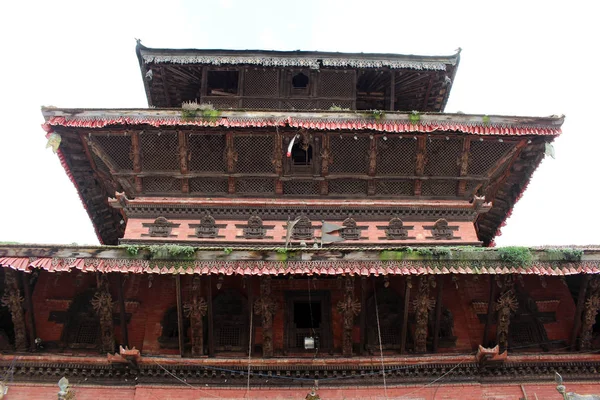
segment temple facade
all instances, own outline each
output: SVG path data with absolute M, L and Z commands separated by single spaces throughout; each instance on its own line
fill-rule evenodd
M 443 113 L 459 62 L 459 54 L 441 57 L 388 54 L 151 49 L 139 44 L 136 49 L 149 107 L 145 109 L 79 109 L 43 108 L 44 130 L 91 219 L 102 246 L 0 245 L 0 342 L 5 398 L 154 398 L 415 398 L 532 399 L 570 398 L 563 384 L 578 393 L 598 393 L 600 288 L 600 247 L 494 248 L 494 240 L 560 130 L 564 117 L 515 117 Z

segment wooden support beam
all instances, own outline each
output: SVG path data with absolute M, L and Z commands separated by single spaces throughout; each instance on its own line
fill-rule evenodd
M 249 346 L 249 354 L 250 358 L 253 354 L 255 345 L 255 335 L 254 333 L 256 324 L 254 321 L 254 292 L 253 288 L 254 276 L 249 276 L 242 279 L 246 279 L 247 295 L 248 299 L 249 311 L 250 331 Z
M 166 104 L 168 108 L 172 107 L 169 91 L 169 85 L 166 78 L 167 76 L 164 66 L 161 66 L 160 69 L 162 83 L 164 95 L 165 96 Z
M 435 75 L 435 73 L 431 73 L 430 76 L 428 84 L 427 89 L 422 107 L 423 112 L 427 112 L 428 111 L 427 106 L 431 91 Z
M 435 307 L 435 317 L 433 337 L 432 350 L 434 352 L 438 351 L 439 342 L 439 338 L 441 318 L 443 302 L 443 292 L 444 276 L 438 276 L 437 283 L 437 293 Z
M 407 333 L 408 327 L 409 306 L 410 300 L 410 290 L 412 286 L 411 277 L 407 275 L 405 286 L 404 306 L 403 317 L 403 323 L 401 333 L 401 339 L 400 355 L 405 353 Z
M 426 158 L 426 136 L 419 136 L 417 139 L 417 152 L 416 159 L 415 176 L 423 176 L 424 172 L 425 165 L 427 161 Z M 421 180 L 417 179 L 414 184 L 414 196 L 421 196 L 421 186 L 422 188 Z
M 134 130 L 131 134 L 131 138 L 132 148 L 131 152 L 133 168 L 133 171 L 135 175 L 135 185 L 136 193 L 140 194 L 143 193 L 143 187 L 142 178 L 138 176 L 142 171 L 139 132 Z
M 394 112 L 395 108 L 395 77 L 396 71 L 392 70 L 390 72 L 390 97 L 389 110 Z
M 367 299 L 367 280 L 373 278 L 369 277 L 361 277 L 361 309 L 359 318 L 360 330 L 360 344 L 359 355 L 365 355 L 366 339 L 366 327 Z
M 466 176 L 468 172 L 469 157 L 470 149 L 470 140 L 467 136 L 463 140 L 463 145 L 460 164 L 460 176 Z M 459 181 L 457 192 L 458 196 L 464 196 L 466 191 L 467 181 Z
M 215 357 L 214 328 L 213 310 L 212 291 L 212 282 L 210 274 L 207 278 L 207 297 L 208 313 L 207 317 L 208 321 L 208 353 L 209 357 Z
M 89 139 L 88 138 L 87 143 L 90 150 L 99 158 L 100 158 L 109 169 L 110 172 L 115 178 L 123 188 L 126 192 L 135 194 L 135 188 L 131 186 L 131 185 L 127 179 L 119 177 L 118 174 L 119 168 L 116 164 L 112 159 L 99 144 Z
M 488 345 L 489 335 L 489 330 L 493 322 L 494 312 L 495 312 L 494 308 L 496 293 L 497 286 L 495 280 L 495 275 L 489 275 L 490 279 L 490 285 L 488 303 L 487 316 L 484 328 L 484 332 L 483 339 L 481 345 L 485 347 Z
M 181 278 L 181 274 L 175 275 L 176 285 L 176 290 L 177 312 L 178 334 L 178 344 L 180 356 L 183 357 L 184 353 L 184 338 L 185 334 L 184 332 L 183 309 L 182 299 Z
M 575 314 L 574 319 L 573 327 L 571 332 L 569 349 L 572 351 L 576 350 L 577 343 L 577 339 L 581 325 L 582 316 L 583 308 L 584 308 L 588 285 L 590 277 L 588 274 L 583 274 L 581 280 Z
M 123 347 L 129 347 L 128 334 L 128 330 L 125 305 L 124 292 L 123 286 L 124 284 L 121 273 L 115 273 L 116 277 L 118 289 L 118 298 L 120 313 L 121 340 Z
M 25 306 L 27 310 L 27 318 L 29 338 L 29 347 L 32 352 L 36 350 L 35 340 L 37 336 L 36 329 L 33 305 L 31 295 L 31 290 L 29 276 L 31 275 L 26 273 L 21 272 L 24 291 Z
M 188 144 L 188 140 L 187 133 L 183 131 L 178 131 L 179 158 L 180 166 L 180 171 L 182 175 L 188 174 L 189 170 L 188 163 L 189 157 Z M 182 178 L 181 189 L 182 193 L 189 193 L 189 183 L 188 178 Z

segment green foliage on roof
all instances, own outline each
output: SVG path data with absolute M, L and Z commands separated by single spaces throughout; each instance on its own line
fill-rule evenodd
M 528 247 L 519 247 L 513 246 L 515 247 L 506 247 L 498 248 L 497 251 L 501 260 L 509 264 L 514 267 L 520 267 L 527 268 L 532 265 L 533 259 L 533 255 Z

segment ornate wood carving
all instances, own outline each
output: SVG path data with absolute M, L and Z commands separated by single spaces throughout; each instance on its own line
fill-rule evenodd
M 363 229 L 364 230 L 368 228 L 365 226 L 358 226 L 356 222 L 353 218 L 348 218 L 342 222 L 343 228 L 340 233 L 343 239 L 350 240 L 357 240 L 361 239 L 361 234 Z
M 415 318 L 416 322 L 415 327 L 415 351 L 419 353 L 426 352 L 427 336 L 428 329 L 429 311 L 433 309 L 435 301 L 429 298 L 430 286 L 435 286 L 435 277 L 424 275 L 420 277 L 418 290 L 416 299 L 413 303 L 415 310 Z
M 173 228 L 176 228 L 180 226 L 180 224 L 176 224 L 169 221 L 164 217 L 159 217 L 152 223 L 143 223 L 142 226 L 149 228 L 148 234 L 142 234 L 141 237 L 175 237 L 176 235 L 171 234 Z
M 235 173 L 235 166 L 237 162 L 238 158 L 238 154 L 236 150 L 235 150 L 233 133 L 226 133 L 226 147 L 224 152 L 224 156 L 227 167 L 227 173 Z
M 200 297 L 200 278 L 195 275 L 192 286 L 192 300 L 184 305 L 184 312 L 186 317 L 190 319 L 191 343 L 191 348 L 192 356 L 201 356 L 204 354 L 203 319 L 207 312 L 208 306 L 203 297 Z
M 272 159 L 272 163 L 274 167 L 275 172 L 278 176 L 283 174 L 283 163 L 282 159 L 283 155 L 282 136 L 277 127 L 277 129 L 274 141 L 275 139 Z
M 15 351 L 25 351 L 27 347 L 26 329 L 23 309 L 22 304 L 24 300 L 20 293 L 17 276 L 18 272 L 9 268 L 5 268 L 5 284 L 4 295 L 1 300 L 2 304 L 8 308 L 12 319 L 14 329 L 15 341 Z
M 460 162 L 460 176 L 466 176 L 468 173 L 469 160 L 470 144 L 470 138 L 463 138 L 463 145 L 461 157 Z M 467 181 L 463 180 L 459 181 L 458 188 L 458 196 L 464 196 L 466 189 Z
M 255 239 L 272 239 L 272 236 L 266 236 L 267 229 L 273 229 L 275 225 L 264 225 L 262 219 L 258 216 L 254 215 L 249 218 L 246 225 L 236 225 L 236 228 L 242 228 L 244 233 L 236 238 Z
M 592 346 L 592 339 L 593 327 L 596 321 L 596 317 L 600 309 L 600 277 L 595 276 L 589 280 L 588 287 L 588 291 L 589 293 L 585 302 L 580 340 L 580 350 L 590 350 Z
M 133 170 L 136 175 L 135 180 L 135 188 L 137 193 L 143 193 L 142 177 L 137 176 L 142 170 L 140 148 L 139 132 L 135 131 L 132 131 L 131 136 L 131 142 L 132 144 L 130 158 L 132 160 Z
M 460 237 L 454 236 L 454 232 L 459 230 L 458 226 L 449 226 L 446 219 L 439 219 L 431 226 L 423 226 L 424 229 L 431 231 L 432 235 L 426 239 L 443 240 L 449 240 L 460 239 Z
M 373 137 L 370 141 L 369 158 L 369 163 L 368 174 L 373 177 L 376 173 L 377 167 L 377 142 Z
M 510 319 L 511 313 L 515 312 L 518 308 L 518 302 L 514 292 L 514 281 L 512 276 L 506 275 L 504 281 L 505 282 L 497 281 L 502 287 L 503 291 L 499 298 L 497 299 L 495 308 L 497 312 L 497 342 L 500 347 L 501 352 L 505 350 L 508 346 L 509 333 Z
M 354 298 L 354 279 L 351 275 L 344 278 L 344 300 L 338 302 L 337 307 L 338 311 L 343 315 L 343 355 L 347 357 L 351 357 L 353 344 L 352 336 L 352 332 L 354 324 L 354 319 L 356 315 L 358 315 L 361 309 L 361 303 Z
M 195 237 L 202 238 L 212 238 L 223 237 L 218 235 L 219 229 L 226 227 L 226 224 L 216 224 L 215 220 L 209 212 L 205 212 L 201 218 L 199 224 L 190 224 L 190 227 L 195 229 Z M 194 235 L 189 235 L 193 237 Z
M 328 168 L 333 162 L 333 157 L 330 150 L 330 144 L 329 135 L 323 135 L 322 144 L 323 147 L 321 151 L 321 172 L 322 176 L 328 175 Z
M 113 303 L 109 288 L 108 276 L 105 274 L 97 274 L 97 290 L 91 301 L 92 306 L 99 318 L 101 334 L 101 351 L 110 353 L 114 352 L 115 342 L 113 324 Z
M 421 136 L 417 138 L 417 150 L 415 171 L 415 175 L 422 176 L 424 172 L 425 165 L 427 161 L 426 156 L 426 136 Z M 414 196 L 420 196 L 422 191 L 422 181 L 418 178 L 414 183 Z
M 378 239 L 398 240 L 402 240 L 415 239 L 415 237 L 409 237 L 407 232 L 415 227 L 413 226 L 406 226 L 400 218 L 392 218 L 389 222 L 388 226 L 377 226 L 378 229 L 385 231 L 386 237 L 381 237 Z
M 271 294 L 271 276 L 262 276 L 260 283 L 260 296 L 254 305 L 254 312 L 262 317 L 263 353 L 263 357 L 273 357 L 273 316 L 277 310 L 277 306 Z
M 314 228 L 310 219 L 305 216 L 301 216 L 292 229 L 291 239 L 296 240 L 310 240 L 314 239 Z

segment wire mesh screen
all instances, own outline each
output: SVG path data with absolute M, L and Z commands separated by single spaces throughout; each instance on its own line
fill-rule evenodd
M 414 190 L 413 181 L 377 181 L 376 186 L 376 195 L 412 196 L 414 194 Z
M 226 194 L 228 191 L 228 183 L 227 179 L 209 178 L 190 178 L 189 181 L 189 189 L 190 193 L 195 194 L 207 193 L 208 194 Z
M 271 178 L 267 178 L 263 179 L 236 179 L 236 192 L 246 194 L 257 194 L 272 193 L 275 191 L 274 180 Z
M 485 175 L 488 170 L 493 166 L 494 166 L 499 159 L 506 154 L 514 147 L 513 143 L 490 141 L 472 141 L 470 144 L 470 149 L 468 173 L 470 175 Z
M 239 135 L 234 138 L 234 143 L 238 156 L 238 160 L 236 166 L 238 172 L 251 173 L 270 173 L 274 172 L 274 167 L 272 162 L 274 142 L 274 136 L 270 135 Z
M 423 180 L 421 189 L 422 193 L 422 196 L 431 196 L 435 197 L 450 196 L 456 196 L 457 190 L 457 181 L 447 180 Z
M 243 101 L 243 108 L 250 109 L 278 109 L 280 108 L 278 99 L 274 99 L 252 98 L 245 98 L 241 101 Z
M 323 99 L 319 100 L 319 109 L 326 110 L 328 110 L 333 107 L 350 110 L 353 109 L 353 101 L 351 100 L 344 100 L 326 99 Z
M 458 176 L 460 169 L 460 161 L 462 150 L 462 141 L 458 139 L 433 139 L 427 140 L 426 147 L 426 156 L 425 175 L 434 176 Z
M 245 78 L 244 96 L 278 96 L 278 71 L 274 69 L 246 69 L 244 80 Z
M 367 180 L 342 179 L 330 180 L 328 186 L 330 194 L 356 194 L 367 195 Z
M 181 192 L 181 180 L 169 177 L 143 177 L 143 186 L 144 192 L 149 193 L 177 192 Z
M 100 330 L 99 322 L 95 321 L 94 319 L 88 318 L 82 318 L 70 326 L 68 334 L 68 343 L 73 344 L 82 344 L 93 345 L 98 343 Z
M 381 175 L 414 175 L 415 171 L 415 165 L 417 145 L 417 141 L 412 138 L 400 138 L 392 136 L 387 136 L 385 141 L 382 137 L 378 139 L 378 148 L 377 173 Z
M 333 156 L 333 162 L 329 167 L 330 174 L 341 173 L 360 173 L 364 174 L 368 173 L 368 164 L 370 139 L 366 136 L 357 136 L 356 141 L 352 136 L 348 135 L 344 137 L 337 135 L 330 135 L 330 152 Z
M 220 347 L 237 347 L 241 346 L 240 340 L 241 336 L 240 327 L 230 326 L 221 326 L 218 330 L 218 341 L 217 345 Z
M 236 98 L 221 97 L 211 96 L 207 96 L 203 98 L 203 102 L 212 104 L 215 109 L 235 109 L 239 108 L 239 100 Z
M 180 169 L 178 146 L 178 137 L 176 132 L 169 132 L 167 133 L 151 133 L 141 134 L 140 138 L 142 154 L 142 165 L 144 170 L 154 170 L 175 171 Z
M 131 140 L 130 136 L 93 136 L 93 140 L 103 148 L 106 153 L 121 170 L 133 170 L 133 163 L 130 156 L 131 152 Z
M 318 88 L 320 97 L 344 97 L 348 98 L 352 97 L 354 88 L 354 75 L 353 71 L 330 71 L 322 70 L 319 75 L 319 83 Z
M 295 99 L 291 100 L 287 100 L 283 101 L 282 108 L 287 109 L 316 109 L 317 107 L 317 103 L 315 100 L 305 99 Z
M 189 136 L 188 142 L 190 157 L 189 167 L 191 171 L 224 172 L 226 167 L 224 158 L 225 144 L 225 135 L 210 135 L 194 134 Z
M 284 181 L 283 184 L 283 190 L 284 194 L 300 195 L 304 195 L 319 194 L 319 183 L 316 181 Z

